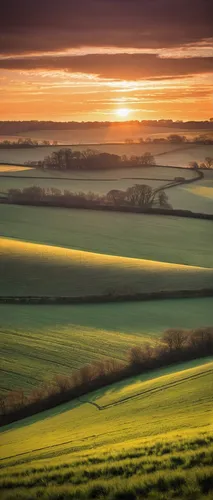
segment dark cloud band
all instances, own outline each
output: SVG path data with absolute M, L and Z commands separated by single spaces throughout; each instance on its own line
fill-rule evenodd
M 103 78 L 107 78 L 131 80 L 148 79 L 161 77 L 179 77 L 194 74 L 208 73 L 213 72 L 213 57 L 198 57 L 177 59 L 175 58 L 161 58 L 154 54 L 139 54 L 93 55 L 81 56 L 59 56 L 29 57 L 0 59 L 0 68 L 4 69 L 29 70 L 39 69 L 50 70 L 63 70 L 72 73 L 88 73 L 97 75 Z
M 213 35 L 213 4 L 212 0 L 61 0 L 3 0 L 0 18 L 0 53 L 5 54 L 18 54 L 36 51 L 60 50 L 73 47 L 86 46 L 110 46 L 152 48 L 169 47 L 189 43 L 193 43 Z

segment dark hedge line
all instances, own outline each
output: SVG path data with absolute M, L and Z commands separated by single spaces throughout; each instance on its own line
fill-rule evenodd
M 147 208 L 131 206 L 122 206 L 102 205 L 95 202 L 84 200 L 86 201 L 80 203 L 74 202 L 72 203 L 64 199 L 62 203 L 55 199 L 38 201 L 32 200 L 18 200 L 15 202 L 9 202 L 8 198 L 4 197 L 0 198 L 0 203 L 9 203 L 17 205 L 33 206 L 52 207 L 72 209 L 83 209 L 90 210 L 111 211 L 118 212 L 135 213 L 142 214 L 159 215 L 163 215 L 198 219 L 213 220 L 213 214 L 209 214 L 196 212 L 193 212 L 189 210 L 175 209 L 151 208 Z
M 186 290 L 176 290 L 174 291 L 164 290 L 157 292 L 144 292 L 132 294 L 120 294 L 115 292 L 102 295 L 73 296 L 0 296 L 0 304 L 10 304 L 49 305 L 57 305 L 55 304 L 64 305 L 75 304 L 92 303 L 96 304 L 100 303 L 117 302 L 164 300 L 172 299 L 185 298 L 213 297 L 213 288 L 206 288 L 208 289 Z

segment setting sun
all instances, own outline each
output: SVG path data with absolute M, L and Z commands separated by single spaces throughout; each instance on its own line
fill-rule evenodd
M 129 114 L 130 110 L 126 108 L 121 108 L 117 110 L 116 113 L 118 116 L 123 117 L 127 117 Z

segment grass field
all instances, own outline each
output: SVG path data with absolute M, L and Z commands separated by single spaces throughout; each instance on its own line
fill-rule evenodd
M 186 167 L 190 161 L 203 161 L 208 156 L 213 157 L 213 146 L 201 145 L 181 145 L 179 146 L 175 144 L 134 144 L 102 145 L 96 144 L 98 145 L 90 145 L 91 148 L 102 152 L 106 152 L 114 154 L 131 156 L 132 155 L 141 155 L 145 152 L 149 152 L 155 156 L 156 164 L 163 165 Z M 61 148 L 61 146 L 53 146 L 49 147 L 40 147 L 24 149 L 0 149 L 0 163 L 24 163 L 28 161 L 34 161 L 43 160 L 44 157 Z M 85 150 L 88 146 L 84 146 L 80 144 L 78 146 L 69 146 L 75 150 Z
M 54 208 L 25 207 L 8 205 L 0 205 L 0 235 L 10 238 L 15 238 L 26 241 L 63 247 L 110 255 L 143 259 L 204 267 L 213 267 L 213 258 L 212 251 L 213 241 L 212 226 L 210 221 L 188 219 L 175 217 L 113 213 L 103 213 L 86 210 L 69 210 Z
M 147 373 L 113 385 L 53 409 L 1 429 L 0 482 L 2 500 L 66 500 L 70 499 L 149 500 L 211 500 L 213 496 L 212 468 L 213 460 L 213 359 L 209 357 Z M 0 205 L 0 295 L 83 295 L 113 292 L 123 293 L 213 287 L 213 242 L 212 223 L 208 221 L 157 216 L 4 205 Z M 60 306 L 30 305 L 0 305 L 1 363 L 2 376 L 0 384 L 0 394 L 12 389 L 23 389 L 26 393 L 57 375 L 70 375 L 72 371 L 88 364 L 109 358 L 126 362 L 130 347 L 142 346 L 144 342 L 156 345 L 166 328 L 195 328 L 213 325 L 213 298 L 201 298 L 140 302 Z M 163 168 L 133 169 L 130 176 L 126 170 L 102 173 L 78 174 L 78 180 L 55 179 L 56 173 L 43 172 L 43 179 L 23 179 L 24 175 L 39 175 L 36 170 L 19 169 L 15 163 L 42 158 L 52 150 L 42 148 L 29 150 L 0 150 L 0 161 L 14 161 L 13 167 L 0 166 L 0 193 L 12 187 L 24 188 L 32 184 L 76 191 L 106 192 L 115 187 L 125 189 L 136 181 L 136 177 L 151 177 L 151 181 L 141 181 L 156 187 L 177 176 L 192 176 L 192 171 Z M 213 147 L 185 148 L 175 152 L 174 145 L 148 146 L 100 146 L 101 150 L 122 154 L 141 154 L 148 149 L 156 155 L 157 163 L 185 166 L 192 160 L 203 160 L 205 156 L 213 156 Z M 204 180 L 186 187 L 168 190 L 169 199 L 174 208 L 183 208 L 212 213 L 212 174 L 208 172 Z M 1 178 L 2 173 L 17 175 L 17 179 Z M 44 177 L 53 176 L 51 180 Z
M 44 178 L 40 179 L 23 178 L 21 175 L 19 178 L 0 178 L 0 188 L 1 192 L 6 192 L 10 189 L 22 189 L 33 186 L 38 186 L 47 190 L 49 188 L 55 188 L 59 189 L 63 192 L 64 190 L 68 190 L 75 193 L 82 192 L 86 193 L 91 192 L 99 194 L 104 194 L 108 193 L 112 189 L 120 189 L 125 190 L 129 187 L 133 186 L 135 183 L 146 184 L 150 185 L 154 189 L 158 187 L 163 187 L 168 181 L 154 180 L 145 180 L 125 179 L 111 180 L 99 179 L 95 180 L 93 179 L 89 179 L 67 180 L 62 177 L 58 179 L 53 178 L 49 179 Z
M 105 194 L 112 189 L 121 189 L 125 190 L 136 183 L 143 184 L 148 184 L 154 189 L 158 187 L 162 187 L 179 176 L 189 179 L 194 177 L 194 173 L 188 169 L 184 169 L 157 167 L 150 167 L 134 169 L 129 170 L 125 169 L 101 172 L 64 172 L 44 171 L 33 168 L 22 167 L 16 166 L 0 165 L 0 192 L 5 193 L 11 188 L 21 189 L 35 185 L 47 189 L 51 187 L 57 188 L 62 191 L 67 189 L 73 192 L 87 192 L 92 191 L 99 194 Z M 204 179 L 193 184 L 179 187 L 178 186 L 168 190 L 169 201 L 175 209 L 182 209 L 191 210 L 197 212 L 213 213 L 213 185 L 212 172 L 204 171 Z M 3 177 L 6 173 L 8 177 Z M 28 178 L 22 177 L 27 175 Z
M 212 479 L 212 456 L 213 446 L 212 423 L 212 381 L 213 363 L 210 359 L 206 364 L 197 363 L 187 364 L 156 372 L 148 377 L 139 377 L 109 387 L 81 399 L 16 423 L 2 429 L 1 468 L 0 476 L 3 500 L 16 499 L 38 498 L 47 499 L 74 499 L 105 498 L 111 500 L 151 498 L 165 500 L 175 498 L 199 500 L 205 497 L 210 500 L 213 488 Z
M 131 347 L 140 345 L 146 342 L 155 343 L 160 335 L 168 328 L 196 328 L 213 324 L 213 298 L 200 298 L 198 299 L 183 299 L 136 303 L 60 306 L 0 305 L 0 322 L 1 344 L 0 349 L 2 377 L 0 388 L 0 393 L 15 388 L 24 388 L 27 392 L 44 380 L 52 378 L 55 374 L 70 374 L 73 369 L 77 369 L 89 362 L 94 362 L 108 357 L 118 360 L 126 360 L 128 351 Z
M 174 208 L 180 208 L 187 209 L 191 210 L 195 212 L 201 212 L 213 214 L 213 170 L 207 171 L 208 170 L 203 170 L 204 175 L 203 179 L 191 184 L 183 186 L 173 188 L 169 189 L 167 193 L 169 197 L 170 202 Z
M 17 296 L 24 295 L 47 296 L 77 296 L 100 295 L 109 293 L 122 294 L 128 293 L 132 294 L 142 292 L 148 293 L 166 290 L 193 290 L 205 288 L 211 288 L 213 281 L 213 270 L 204 267 L 186 266 L 141 259 L 128 258 L 88 252 L 32 243 L 6 238 L 0 238 L 0 252 L 1 272 L 0 295 L 5 296 L 13 295 Z
M 47 189 L 51 187 L 57 188 L 63 191 L 67 189 L 73 192 L 87 192 L 92 191 L 101 194 L 105 194 L 112 189 L 121 189 L 125 190 L 129 187 L 136 183 L 144 184 L 148 184 L 154 189 L 158 187 L 162 187 L 170 181 L 174 180 L 175 177 L 182 176 L 186 178 L 193 178 L 194 174 L 191 170 L 187 170 L 158 167 L 152 167 L 128 169 L 121 169 L 104 171 L 76 172 L 56 172 L 48 170 L 44 171 L 33 168 L 26 170 L 26 167 L 0 165 L 0 191 L 5 192 L 12 188 L 21 189 L 35 185 Z M 7 174 L 7 178 L 1 176 Z M 28 178 L 22 177 L 27 175 Z
M 45 180 L 47 177 L 55 180 L 61 180 L 69 178 L 71 180 L 88 181 L 94 182 L 104 181 L 108 182 L 113 181 L 113 182 L 125 180 L 138 180 L 143 179 L 153 180 L 158 179 L 161 181 L 173 180 L 177 176 L 183 176 L 188 179 L 195 177 L 195 174 L 190 169 L 174 168 L 172 167 L 150 166 L 134 168 L 126 168 L 103 170 L 97 171 L 93 170 L 89 171 L 66 171 L 60 172 L 60 171 L 37 169 L 33 167 L 23 167 L 16 165 L 2 165 L 0 167 L 0 176 L 6 174 L 8 177 L 11 173 L 11 176 L 17 175 L 17 179 L 23 180 L 23 176 L 33 177 L 41 177 Z M 34 182 L 38 182 L 36 178 Z M 2 177 L 1 182 L 4 181 Z

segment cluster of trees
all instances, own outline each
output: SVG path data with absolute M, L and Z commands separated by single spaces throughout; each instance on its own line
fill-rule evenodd
M 27 148 L 31 147 L 44 146 L 56 145 L 59 143 L 56 141 L 50 141 L 46 140 L 40 141 L 34 140 L 30 138 L 19 138 L 19 139 L 15 141 L 5 140 L 0 142 L 0 148 Z
M 142 207 L 154 207 L 172 208 L 169 204 L 167 194 L 162 190 L 153 190 L 150 185 L 142 184 L 136 184 L 124 190 L 119 190 L 115 189 L 111 190 L 105 195 L 100 195 L 92 192 L 84 193 L 83 192 L 73 193 L 68 190 L 61 191 L 60 189 L 54 188 L 45 189 L 37 186 L 34 186 L 22 189 L 8 189 L 8 201 L 12 203 L 24 202 L 30 204 L 34 203 L 39 204 L 46 201 L 50 201 L 52 206 L 64 206 L 71 207 L 75 206 L 84 207 L 105 206 L 109 205 L 119 207 L 119 206 Z
M 189 163 L 190 168 L 192 168 L 196 170 L 201 169 L 209 169 L 213 168 L 213 158 L 209 157 L 206 157 L 204 161 L 202 162 L 193 161 Z
M 110 359 L 83 366 L 80 370 L 74 372 L 69 376 L 64 376 L 56 375 L 52 381 L 45 383 L 41 386 L 32 390 L 29 395 L 25 395 L 22 390 L 11 391 L 6 396 L 2 396 L 0 400 L 1 425 L 47 409 L 80 396 L 89 392 L 131 376 L 180 362 L 208 356 L 213 354 L 213 327 L 206 327 L 193 330 L 173 329 L 168 330 L 164 333 L 157 346 L 153 347 L 149 344 L 142 345 L 141 347 L 132 347 L 127 354 L 127 362 L 123 363 Z
M 175 134 L 171 134 L 166 137 L 156 137 L 158 138 L 149 137 L 145 139 L 143 138 L 139 138 L 139 140 L 135 140 L 128 137 L 125 141 L 126 144 L 148 144 L 169 144 L 196 144 L 209 145 L 213 145 L 213 138 L 207 135 L 208 134 L 203 134 L 190 138 L 188 138 L 184 135 Z
M 54 151 L 43 159 L 45 160 L 37 162 L 37 166 L 41 168 L 56 170 L 90 170 L 111 169 L 129 167 L 134 167 L 155 165 L 155 160 L 153 156 L 150 152 L 145 152 L 143 155 L 139 156 L 134 155 L 129 158 L 125 155 L 121 156 L 104 152 L 103 153 L 92 149 L 88 149 L 83 151 L 75 151 L 69 148 L 61 148 L 60 150 Z M 34 161 L 32 165 L 36 165 Z M 27 162 L 28 165 L 32 163 Z
M 112 122 L 107 121 L 105 122 L 77 122 L 71 121 L 65 122 L 43 121 L 32 120 L 30 121 L 0 121 L 0 135 L 2 134 L 13 135 L 17 133 L 39 130 L 78 130 L 104 128 L 112 127 Z M 113 124 L 120 128 L 125 128 L 127 124 L 137 126 L 160 127 L 158 128 L 167 127 L 177 129 L 187 129 L 197 130 L 195 129 L 204 130 L 213 130 L 213 117 L 209 120 L 203 121 L 188 121 L 184 122 L 180 120 L 174 121 L 170 119 L 166 120 L 165 119 L 157 120 L 144 120 L 140 121 L 136 120 L 125 122 L 114 122 Z

